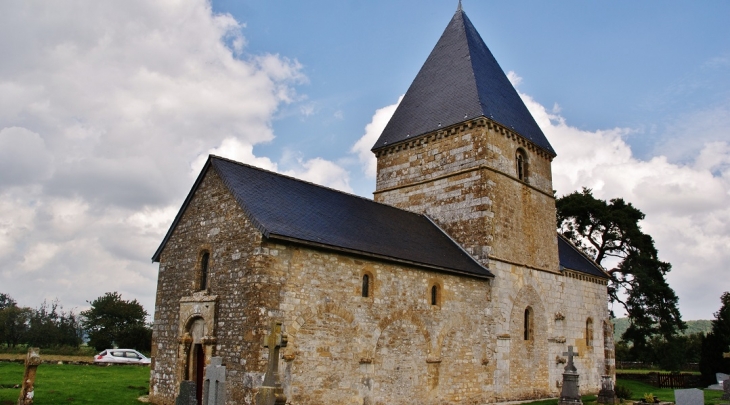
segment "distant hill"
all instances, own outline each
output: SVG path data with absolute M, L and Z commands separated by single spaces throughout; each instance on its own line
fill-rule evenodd
M 710 332 L 712 328 L 711 320 L 693 320 L 689 321 L 685 321 L 687 328 L 683 334 L 686 335 L 702 332 L 706 334 Z M 614 338 L 616 342 L 620 341 L 620 338 L 629 326 L 629 318 L 617 318 L 612 320 L 614 324 Z

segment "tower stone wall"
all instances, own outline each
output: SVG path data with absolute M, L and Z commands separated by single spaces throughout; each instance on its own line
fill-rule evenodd
M 554 272 L 558 271 L 557 242 L 555 236 L 555 203 L 552 188 L 550 155 L 503 127 L 484 118 L 479 118 L 459 125 L 419 137 L 412 141 L 377 150 L 378 167 L 375 200 L 416 212 L 424 213 L 433 219 L 470 253 L 484 264 L 488 264 L 490 258 L 528 267 Z M 518 179 L 516 155 L 519 148 L 527 158 L 526 179 Z

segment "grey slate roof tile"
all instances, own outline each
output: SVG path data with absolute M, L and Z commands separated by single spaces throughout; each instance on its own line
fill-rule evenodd
M 372 149 L 377 150 L 443 128 L 482 116 L 492 120 L 513 130 L 550 154 L 555 155 L 554 150 L 503 71 L 466 15 L 462 10 L 457 10 L 441 37 L 412 83 L 394 114 Z
M 592 260 L 587 257 L 562 235 L 558 234 L 558 242 L 559 260 L 561 268 L 565 268 L 601 278 L 609 279 L 610 277 L 603 269 Z

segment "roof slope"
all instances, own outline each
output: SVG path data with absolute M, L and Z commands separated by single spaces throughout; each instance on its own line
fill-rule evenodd
M 438 129 L 483 116 L 510 128 L 550 154 L 555 155 L 554 150 L 465 13 L 460 8 L 455 14 L 411 85 L 397 109 L 372 149 L 376 150 Z
M 476 261 L 429 219 L 424 216 L 286 176 L 211 155 L 202 172 L 213 168 L 251 220 L 265 237 L 284 239 L 366 255 L 479 277 L 493 277 L 492 273 Z M 157 260 L 178 219 L 176 219 L 153 259 Z M 179 218 L 192 196 L 189 196 L 178 215 Z
M 610 277 L 601 267 L 588 257 L 563 236 L 558 233 L 558 244 L 559 260 L 561 268 L 565 268 L 594 276 L 602 278 L 609 279 Z

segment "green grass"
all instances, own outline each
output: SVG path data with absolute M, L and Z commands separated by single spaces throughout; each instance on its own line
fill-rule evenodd
M 124 405 L 139 404 L 137 398 L 148 393 L 149 367 L 139 366 L 110 366 L 41 364 L 37 371 L 34 402 L 38 405 L 53 404 L 95 404 Z M 2 362 L 0 366 L 0 405 L 16 405 L 20 390 L 12 387 L 20 383 L 23 377 L 23 364 Z
M 632 391 L 632 399 L 637 401 L 641 399 L 645 393 L 652 393 L 662 401 L 675 402 L 674 390 L 668 388 L 662 389 L 643 383 L 635 381 L 618 379 L 617 384 L 626 387 Z M 705 405 L 715 405 L 728 402 L 720 399 L 723 393 L 722 391 L 707 390 L 703 390 L 705 401 L 704 400 Z

